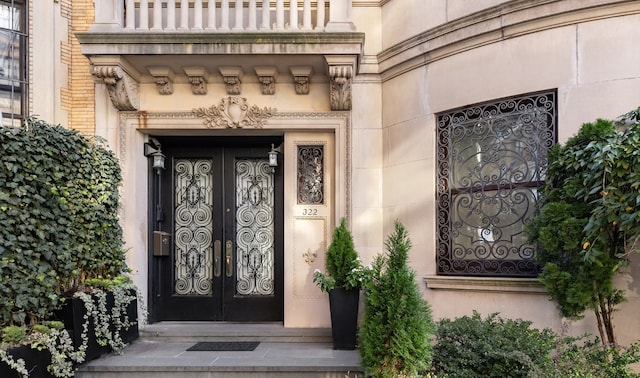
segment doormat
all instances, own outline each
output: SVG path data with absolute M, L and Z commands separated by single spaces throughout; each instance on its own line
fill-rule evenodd
M 187 349 L 187 351 L 253 351 L 259 344 L 259 342 L 199 342 Z

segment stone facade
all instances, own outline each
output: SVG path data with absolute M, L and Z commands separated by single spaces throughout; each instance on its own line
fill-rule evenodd
M 146 294 L 150 289 L 148 197 L 149 167 L 142 148 L 151 135 L 251 135 L 251 129 L 209 128 L 192 110 L 208 109 L 230 98 L 239 98 L 261 109 L 275 109 L 273 117 L 265 118 L 260 131 L 284 136 L 283 150 L 285 159 L 284 324 L 292 327 L 329 325 L 327 299 L 312 285 L 309 273 L 323 264 L 322 253 L 332 229 L 342 216 L 347 216 L 360 255 L 366 263 L 383 250 L 384 239 L 397 218 L 407 227 L 414 244 L 409 256 L 425 298 L 431 303 L 436 317 L 456 317 L 476 311 L 532 320 L 536 326 L 560 329 L 562 319 L 535 279 L 437 276 L 436 265 L 436 114 L 472 104 L 548 89 L 557 90 L 558 138 L 561 143 L 575 133 L 583 122 L 617 116 L 638 106 L 640 95 L 640 33 L 640 3 L 634 1 L 598 0 L 511 1 L 421 0 L 326 0 L 328 21 L 324 30 L 258 33 L 200 31 L 167 32 L 127 31 L 119 9 L 110 7 L 111 0 L 60 0 L 47 5 L 51 10 L 33 6 L 32 113 L 86 132 L 104 136 L 122 161 L 124 173 L 122 220 L 134 279 Z M 306 219 L 295 200 L 295 147 L 308 141 L 329 146 L 328 183 L 332 197 L 316 218 Z M 618 333 L 623 343 L 639 339 L 637 316 L 640 269 L 636 261 L 618 283 L 628 291 L 629 300 L 616 315 Z M 585 321 L 571 323 L 570 333 L 596 332 L 589 315 Z M 47 20 L 53 9 L 57 17 L 48 29 L 36 20 Z M 56 94 L 54 104 L 42 97 L 43 90 Z M 53 69 L 60 74 L 54 79 L 42 74 Z M 42 33 L 55 36 L 52 48 Z M 44 46 L 52 58 L 40 60 Z

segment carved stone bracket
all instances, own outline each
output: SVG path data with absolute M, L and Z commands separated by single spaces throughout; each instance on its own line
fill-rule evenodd
M 173 85 L 174 73 L 170 68 L 166 67 L 149 67 L 148 70 L 149 72 L 154 78 L 159 94 L 164 95 L 169 95 L 173 94 Z
M 351 88 L 353 72 L 353 67 L 350 65 L 337 65 L 335 66 L 329 66 L 330 86 L 330 101 L 332 110 L 351 110 Z
M 268 119 L 274 116 L 277 110 L 274 108 L 265 107 L 260 109 L 257 105 L 250 106 L 245 98 L 231 96 L 221 100 L 220 105 L 213 105 L 208 108 L 202 107 L 193 109 L 192 112 L 198 116 L 204 118 L 203 124 L 210 128 L 262 128 Z
M 219 71 L 223 78 L 226 87 L 226 91 L 228 95 L 237 95 L 241 94 L 241 83 L 242 69 L 239 67 L 218 67 Z
M 138 83 L 133 80 L 120 66 L 108 65 L 103 66 L 94 66 L 92 70 L 92 74 L 96 83 L 101 83 L 105 84 L 110 98 L 115 108 L 122 111 L 128 111 L 137 110 L 139 106 L 138 89 Z
M 311 72 L 312 74 L 312 67 L 290 67 L 291 73 L 294 79 L 294 84 L 296 93 L 300 95 L 304 95 L 309 94 L 310 87 L 309 87 Z
M 261 91 L 263 95 L 271 95 L 275 94 L 276 87 L 275 84 L 275 80 L 278 72 L 276 67 L 256 67 L 255 71 L 261 86 Z
M 203 67 L 183 67 L 183 69 L 188 78 L 191 85 L 192 93 L 195 95 L 207 95 L 207 88 L 208 74 L 207 70 Z

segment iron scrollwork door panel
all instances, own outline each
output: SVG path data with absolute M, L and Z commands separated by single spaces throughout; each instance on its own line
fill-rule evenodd
M 175 188 L 174 231 L 175 236 L 174 259 L 174 295 L 211 295 L 214 289 L 212 284 L 213 276 L 213 188 L 212 162 L 208 159 L 176 159 L 174 171 Z
M 268 164 L 268 160 L 238 159 L 235 164 L 236 182 L 236 294 L 245 296 L 254 295 L 272 295 L 274 291 L 274 186 L 272 169 Z
M 224 276 L 224 318 L 240 321 L 264 321 L 281 320 L 283 311 L 282 288 L 282 189 L 283 179 L 282 169 L 270 167 L 267 156 L 269 149 L 253 147 L 225 150 L 225 182 L 229 188 L 225 193 L 225 240 L 233 240 L 232 274 Z

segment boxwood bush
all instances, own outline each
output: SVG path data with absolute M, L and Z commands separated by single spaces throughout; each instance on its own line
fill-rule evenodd
M 473 315 L 452 319 L 442 319 L 437 326 L 431 371 L 440 378 L 496 377 L 583 378 L 617 377 L 622 378 L 639 377 L 630 366 L 640 360 L 640 344 L 633 344 L 629 347 L 611 346 L 603 346 L 598 338 L 587 334 L 577 337 L 562 336 L 547 328 L 540 330 L 531 327 L 532 322 L 519 319 L 503 319 L 496 312 L 483 319 L 475 310 Z
M 483 320 L 478 312 L 474 312 L 472 316 L 465 316 L 453 320 L 444 319 L 439 322 L 436 333 L 436 342 L 433 352 L 433 370 L 440 377 L 528 377 L 541 368 L 551 365 L 551 352 L 555 346 L 556 334 L 550 330 L 546 329 L 541 331 L 530 328 L 531 322 L 520 320 L 503 319 L 496 313 L 490 315 Z
M 120 165 L 114 155 L 96 139 L 58 125 L 54 126 L 38 119 L 28 119 L 24 128 L 0 128 L 0 225 L 0 302 L 0 324 L 27 324 L 45 318 L 59 305 L 60 298 L 65 292 L 77 290 L 87 278 L 116 276 L 126 269 L 122 233 L 118 220 L 119 197 L 118 188 L 121 181 Z

